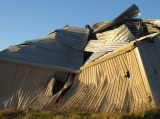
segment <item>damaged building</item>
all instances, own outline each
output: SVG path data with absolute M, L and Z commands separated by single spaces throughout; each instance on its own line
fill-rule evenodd
M 121 112 L 123 111 L 132 112 L 157 106 L 160 104 L 160 70 L 159 72 L 160 64 L 160 20 L 152 19 L 142 19 L 137 17 L 140 13 L 137 5 L 133 5 L 123 12 L 117 17 L 111 21 L 106 21 L 97 23 L 92 26 L 86 25 L 86 28 L 80 28 L 68 26 L 50 33 L 42 38 L 30 41 L 26 41 L 18 45 L 10 47 L 0 52 L 0 108 L 16 108 L 22 110 L 43 110 L 56 107 L 63 109 L 63 110 L 76 109 L 87 111 L 116 112 Z

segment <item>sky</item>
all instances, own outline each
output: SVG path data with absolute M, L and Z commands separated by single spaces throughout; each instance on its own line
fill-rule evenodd
M 125 10 L 134 3 L 138 6 L 141 12 L 141 18 L 160 18 L 160 0 L 0 0 L 0 51 L 10 46 L 22 43 L 23 41 L 36 39 L 41 37 L 56 29 L 59 29 L 66 25 L 74 26 L 83 27 L 87 24 L 91 25 L 97 22 L 114 19 L 118 15 Z

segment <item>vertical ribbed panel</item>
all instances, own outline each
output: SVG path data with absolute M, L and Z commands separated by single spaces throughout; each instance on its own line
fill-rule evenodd
M 138 43 L 138 46 L 142 60 L 147 76 L 149 83 L 150 86 L 153 94 L 153 96 L 155 100 L 158 105 L 160 104 L 160 38 L 155 39 L 152 43 L 152 41 L 150 42 L 145 41 L 141 42 Z
M 51 99 L 49 98 L 53 98 L 52 95 L 46 90 L 51 90 L 52 88 L 49 84 L 48 86 L 49 81 L 53 78 L 55 71 L 46 69 L 38 68 L 25 65 L 20 65 L 7 62 L 0 62 L 0 108 L 15 108 L 23 110 L 23 109 L 27 109 L 31 108 L 34 110 L 38 109 L 38 110 L 43 108 L 46 103 Z
M 67 92 L 66 97 L 68 97 L 68 99 L 63 107 L 68 108 L 79 109 L 93 111 L 104 111 L 108 112 L 127 111 L 137 111 L 138 109 L 147 108 L 150 104 L 148 94 L 150 94 L 149 89 L 146 89 L 148 83 L 141 70 L 140 65 L 139 67 L 140 62 L 138 58 L 138 54 L 136 54 L 136 48 L 131 51 L 124 53 L 112 58 L 96 64 L 86 68 L 82 70 L 75 80 L 70 90 Z

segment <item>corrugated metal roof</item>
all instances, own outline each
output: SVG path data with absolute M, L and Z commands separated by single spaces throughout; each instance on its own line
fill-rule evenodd
M 127 26 L 125 25 L 121 25 L 121 26 L 113 30 L 111 30 L 101 33 L 97 33 L 96 35 L 99 41 L 100 40 L 112 41 L 123 42 L 127 42 L 131 41 L 135 39 L 131 32 L 129 30 Z
M 86 50 L 85 48 L 86 51 L 95 52 L 95 53 L 98 52 L 107 52 L 105 51 L 111 52 L 120 47 L 128 43 L 129 42 L 118 42 L 112 41 L 114 42 L 110 41 L 104 41 L 106 40 L 101 41 L 103 40 L 99 41 L 95 40 L 91 40 L 87 46 Z
M 66 28 L 58 30 L 52 33 L 51 33 L 43 38 L 36 40 L 31 41 L 27 41 L 19 45 L 9 47 L 9 48 L 1 52 L 0 53 L 0 59 L 4 59 L 11 60 L 18 62 L 21 62 L 34 64 L 53 67 L 53 68 L 57 68 L 63 70 L 67 70 L 73 72 L 77 72 L 83 63 L 83 54 L 88 38 L 88 30 L 74 27 L 66 27 Z
M 128 29 L 126 25 L 123 25 L 121 26 L 116 29 L 108 31 L 102 33 L 98 33 L 97 36 L 98 40 L 90 40 L 85 50 L 85 51 L 92 52 L 93 52 L 93 53 L 89 59 L 88 59 L 87 63 L 95 60 L 101 56 L 102 56 L 107 53 L 110 52 L 111 52 L 119 48 L 124 45 L 129 43 L 131 41 L 135 40 L 135 38 L 132 34 Z

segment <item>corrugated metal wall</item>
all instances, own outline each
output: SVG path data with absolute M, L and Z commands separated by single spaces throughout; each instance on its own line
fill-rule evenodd
M 112 58 L 104 60 L 99 63 L 90 66 L 85 68 L 85 66 L 75 80 L 71 88 L 67 93 L 65 98 L 66 101 L 63 107 L 66 109 L 70 108 L 71 109 L 76 109 L 92 111 L 104 111 L 108 112 L 127 111 L 136 111 L 139 109 L 146 108 L 151 106 L 153 102 L 149 86 L 147 81 L 145 75 L 143 67 L 140 67 L 141 61 L 139 60 L 140 56 L 139 58 L 137 51 L 137 48 L 134 49 L 118 55 Z
M 15 108 L 23 110 L 30 109 L 37 110 L 42 109 L 51 99 L 56 101 L 58 95 L 55 95 L 53 96 L 51 91 L 53 87 L 51 80 L 53 77 L 55 73 L 55 71 L 31 66 L 15 64 L 16 63 L 2 62 L 1 60 L 0 65 L 0 109 L 5 108 Z
M 146 72 L 149 83 L 150 86 L 153 94 L 153 96 L 157 104 L 160 105 L 160 38 L 158 38 L 153 41 L 144 41 L 137 43 L 138 47 L 142 61 Z

